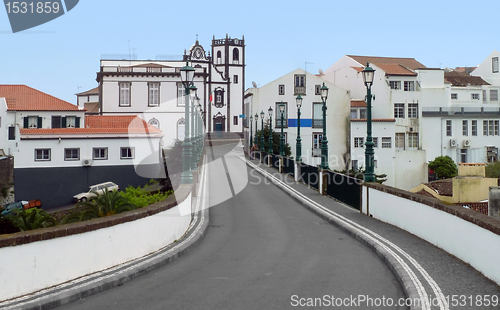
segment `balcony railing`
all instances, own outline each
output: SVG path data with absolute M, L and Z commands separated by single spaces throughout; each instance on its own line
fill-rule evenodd
M 323 126 L 323 120 L 321 119 L 313 119 L 312 122 L 312 127 L 315 128 L 322 128 Z
M 465 115 L 469 116 L 478 115 L 500 115 L 500 107 L 423 107 L 422 110 L 422 116 L 426 117 L 439 116 L 454 116 L 454 115 L 458 116 Z
M 295 86 L 294 89 L 294 95 L 305 95 L 306 93 L 306 89 L 305 85 L 304 87 Z

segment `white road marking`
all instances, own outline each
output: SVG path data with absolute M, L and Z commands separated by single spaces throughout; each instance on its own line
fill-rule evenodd
M 308 203 L 311 207 L 321 211 L 333 217 L 344 226 L 356 231 L 386 250 L 393 258 L 397 260 L 408 274 L 416 289 L 422 304 L 423 309 L 430 310 L 430 306 L 428 296 L 426 291 L 419 279 L 413 271 L 404 260 L 391 249 L 393 249 L 408 259 L 411 264 L 419 271 L 432 289 L 437 298 L 440 310 L 448 310 L 449 306 L 439 286 L 418 262 L 403 250 L 393 243 L 372 231 L 322 206 L 294 189 L 284 182 L 280 180 L 251 162 L 247 161 L 248 164 L 254 169 L 260 172 L 272 180 L 278 185 L 293 193 L 296 197 Z M 386 244 L 382 243 L 383 240 Z

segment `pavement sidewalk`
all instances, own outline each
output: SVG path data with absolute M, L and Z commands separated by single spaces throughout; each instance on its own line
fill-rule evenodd
M 412 267 L 426 292 L 430 301 L 429 309 L 500 309 L 500 303 L 486 305 L 486 299 L 492 300 L 492 296 L 500 300 L 500 286 L 485 277 L 474 268 L 439 248 L 401 229 L 368 216 L 349 206 L 330 197 L 319 194 L 316 190 L 300 182 L 295 182 L 292 177 L 279 173 L 276 169 L 268 167 L 257 160 L 247 158 L 248 165 L 254 164 L 260 168 L 288 185 L 290 189 L 280 188 L 294 197 L 293 190 L 341 216 L 368 229 L 381 237 L 395 244 L 410 256 L 403 259 L 410 265 L 411 258 L 415 260 L 424 270 L 416 270 L 419 268 Z M 442 293 L 441 300 L 448 301 L 439 305 L 434 296 L 436 289 L 435 284 L 439 287 Z M 341 227 L 360 240 L 360 232 L 355 229 Z M 435 285 L 424 278 L 425 272 L 434 280 Z M 408 285 L 408 279 L 399 279 L 403 286 Z M 393 262 L 385 260 L 390 269 L 394 271 L 394 266 L 390 266 Z M 294 198 L 306 206 L 303 200 Z M 256 178 L 248 182 L 257 182 Z M 270 183 L 269 176 L 266 180 Z M 415 288 L 405 288 L 410 290 Z

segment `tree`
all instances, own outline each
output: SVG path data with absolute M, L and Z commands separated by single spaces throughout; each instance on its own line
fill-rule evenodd
M 22 231 L 26 231 L 31 230 L 48 227 L 54 226 L 58 224 L 56 219 L 45 211 L 41 209 L 33 208 L 27 210 L 23 209 L 13 211 L 13 214 L 9 215 L 8 218 L 12 223 Z
M 500 162 L 494 162 L 486 164 L 485 171 L 486 177 L 491 178 L 500 178 Z
M 280 140 L 281 132 L 279 131 L 274 130 L 273 133 L 273 154 L 278 155 L 279 155 L 280 151 Z M 264 143 L 265 147 L 262 151 L 268 152 L 269 142 L 269 122 L 267 122 L 264 127 Z M 291 148 L 289 144 L 285 142 L 284 148 L 285 156 L 290 156 L 291 154 Z M 260 146 L 260 143 L 262 134 L 262 130 L 258 130 L 256 135 L 257 137 L 257 141 L 258 141 L 257 145 Z
M 434 160 L 429 162 L 428 167 L 428 168 L 436 173 L 436 175 L 439 179 L 443 179 L 452 178 L 458 174 L 458 170 L 457 166 L 451 157 L 447 156 L 439 156 L 434 159 Z
M 76 208 L 83 206 L 85 210 L 80 213 L 80 220 L 86 220 L 94 218 L 107 216 L 127 211 L 136 209 L 137 207 L 128 200 L 127 198 L 123 197 L 121 193 L 117 191 L 108 191 L 106 187 L 104 194 L 95 196 L 90 201 L 80 202 L 76 204 Z

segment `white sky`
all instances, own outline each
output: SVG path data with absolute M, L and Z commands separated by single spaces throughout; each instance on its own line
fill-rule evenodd
M 24 84 L 76 104 L 76 93 L 98 86 L 95 80 L 101 54 L 137 54 L 138 59 L 155 59 L 159 54 L 180 55 L 194 43 L 198 33 L 200 43 L 209 52 L 212 37 L 224 38 L 226 34 L 234 38 L 246 37 L 246 88 L 251 87 L 253 81 L 262 86 L 293 70 L 307 66 L 307 71 L 317 73 L 319 69 L 325 70 L 346 54 L 375 56 L 412 57 L 429 67 L 477 66 L 495 49 L 500 50 L 499 28 L 500 1 L 392 1 L 366 1 L 362 0 L 340 1 L 325 0 L 321 1 L 189 1 L 155 0 L 151 1 L 81 0 L 75 8 L 61 17 L 42 25 L 16 34 L 12 33 L 6 11 L 0 8 L 0 84 Z

